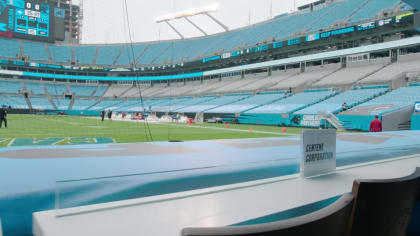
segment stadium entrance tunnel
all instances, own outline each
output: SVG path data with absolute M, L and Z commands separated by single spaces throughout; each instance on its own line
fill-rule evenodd
M 38 138 L 20 138 L 6 139 L 4 138 L 0 139 L 0 145 L 5 146 L 11 147 L 30 146 L 42 146 L 65 145 L 72 145 L 95 144 L 107 144 L 116 143 L 113 138 L 105 137 L 67 137 L 63 138 L 44 138 L 46 139 Z

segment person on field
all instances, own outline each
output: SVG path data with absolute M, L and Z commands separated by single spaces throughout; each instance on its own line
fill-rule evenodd
M 2 108 L 0 110 L 0 128 L 2 128 L 2 125 L 4 121 L 5 127 L 6 129 L 7 127 L 7 113 L 6 106 L 2 106 Z
M 101 113 L 101 119 L 103 123 L 105 116 L 105 110 L 102 110 Z
M 370 132 L 381 132 L 382 130 L 382 123 L 380 119 L 379 121 L 378 115 L 375 115 L 375 119 L 371 121 L 370 128 Z
M 108 110 L 108 119 L 111 120 L 112 116 L 112 111 L 110 110 Z

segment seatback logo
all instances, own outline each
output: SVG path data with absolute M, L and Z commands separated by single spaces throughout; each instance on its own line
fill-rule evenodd
M 416 102 L 415 105 L 415 112 L 420 112 L 420 101 L 418 102 Z

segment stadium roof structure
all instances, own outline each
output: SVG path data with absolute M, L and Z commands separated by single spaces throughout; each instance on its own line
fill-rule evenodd
M 417 0 L 401 0 L 404 2 L 408 4 L 418 10 L 419 8 L 420 10 L 420 2 Z
M 213 4 L 197 8 L 192 8 L 183 11 L 160 16 L 155 19 L 156 23 L 159 23 L 164 22 L 176 33 L 183 39 L 185 38 L 171 23 L 170 25 L 170 21 L 177 19 L 184 19 L 206 36 L 208 36 L 207 32 L 200 27 L 195 23 L 188 18 L 197 15 L 205 15 L 207 16 L 217 24 L 223 28 L 226 32 L 229 30 L 227 26 L 223 24 L 220 20 L 216 19 L 214 16 L 210 15 L 211 12 L 215 12 L 219 10 L 219 6 L 216 2 L 215 4 Z

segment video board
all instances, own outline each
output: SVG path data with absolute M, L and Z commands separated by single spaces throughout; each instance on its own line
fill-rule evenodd
M 20 38 L 32 40 L 52 42 L 54 41 L 53 26 L 53 7 L 45 0 L 0 0 L 0 36 L 12 38 Z

